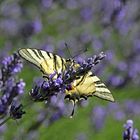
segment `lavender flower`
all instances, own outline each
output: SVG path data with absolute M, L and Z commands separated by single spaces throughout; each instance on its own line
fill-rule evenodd
M 92 109 L 91 116 L 91 123 L 93 124 L 93 128 L 97 130 L 98 131 L 99 131 L 104 127 L 104 123 L 106 120 L 106 118 L 111 117 L 115 120 L 118 121 L 124 121 L 122 120 L 127 119 L 127 116 L 129 116 L 133 117 L 138 116 L 140 115 L 140 110 L 139 112 L 140 105 L 139 101 L 131 100 L 127 100 L 121 104 L 115 103 L 109 103 L 108 106 L 105 107 L 101 106 L 96 106 Z M 132 125 L 132 121 L 130 121 L 130 123 L 129 122 L 128 120 L 128 124 L 130 125 L 131 123 Z M 124 125 L 126 126 L 125 129 L 128 125 Z
M 106 108 L 99 106 L 98 106 L 94 108 L 92 112 L 92 113 L 91 117 L 92 115 L 91 120 L 96 131 L 98 131 L 102 129 L 104 125 L 106 118 L 106 114 L 107 116 L 106 111 L 107 113 Z
M 124 130 L 123 136 L 123 140 L 139 140 L 138 131 L 137 129 L 134 129 L 133 125 L 133 121 L 131 120 L 127 120 L 126 124 L 124 124 L 125 132 Z
M 17 90 L 16 88 L 17 92 L 18 90 L 18 94 L 23 94 L 24 93 L 25 83 L 23 80 L 24 79 L 20 79 L 18 83 L 16 85 Z
M 79 76 L 83 75 L 89 71 L 90 70 L 102 60 L 105 56 L 106 55 L 102 52 L 97 56 L 95 55 L 94 57 L 86 59 L 88 60 L 86 61 L 85 61 L 81 63 L 80 62 L 80 67 L 78 67 L 78 69 L 76 73 L 77 76 Z
M 85 7 L 83 10 L 82 8 L 80 13 L 82 18 L 86 21 L 88 21 L 92 19 L 93 13 L 92 8 L 90 7 Z
M 4 58 L 3 62 L 2 60 L 1 75 L 2 75 L 1 80 L 3 83 L 4 85 L 4 83 L 8 78 L 21 71 L 21 70 L 23 66 L 19 56 L 15 53 L 15 54 L 12 55 Z
M 58 79 L 53 79 L 56 74 L 57 73 L 52 74 L 50 75 L 48 80 L 46 82 L 45 80 L 41 82 L 43 83 L 39 85 L 35 84 L 35 87 L 30 91 L 30 95 L 34 101 L 44 101 L 49 100 L 51 96 L 56 95 L 56 93 L 61 91 L 63 87 L 63 83 L 62 83 L 63 81 L 62 76 L 59 74 L 57 78 Z
M 2 62 L 1 70 L 0 83 L 1 81 L 0 89 L 1 93 L 0 102 L 0 114 L 1 118 L 3 118 L 9 115 L 10 117 L 11 115 L 9 114 L 13 114 L 12 117 L 13 119 L 14 117 L 14 109 L 15 109 L 20 112 L 19 118 L 21 118 L 22 114 L 21 107 L 19 107 L 19 111 L 15 106 L 12 106 L 12 104 L 14 100 L 18 99 L 19 96 L 24 93 L 25 83 L 21 78 L 18 82 L 18 77 L 15 75 L 20 72 L 23 66 L 21 61 L 18 55 L 17 54 L 13 54 L 13 55 L 6 57 Z M 16 116 L 15 118 L 17 118 Z M 15 98 L 16 96 L 16 99 Z
M 20 30 L 20 34 L 22 35 L 24 39 L 27 39 L 33 35 L 41 31 L 42 27 L 42 24 L 40 19 L 38 18 L 37 17 L 34 21 L 28 22 L 23 25 Z
M 23 105 L 22 104 L 18 105 L 16 105 L 12 104 L 10 110 L 10 117 L 13 119 L 18 119 L 22 118 L 22 115 L 25 114 L 25 111 L 23 111 Z

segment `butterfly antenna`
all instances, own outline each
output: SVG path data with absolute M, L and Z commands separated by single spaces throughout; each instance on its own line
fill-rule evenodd
M 88 51 L 88 47 L 85 47 L 84 50 L 82 49 L 78 51 L 78 53 L 73 56 L 72 56 L 69 48 L 71 47 L 65 42 L 65 47 L 67 48 L 68 52 L 69 53 L 71 58 L 73 58 L 73 59 L 82 54 Z
M 71 58 L 72 58 L 72 57 L 69 47 L 70 47 L 65 41 L 65 47 L 66 47 Z
M 86 46 L 83 51 L 83 49 L 79 50 L 77 54 L 76 54 L 71 58 L 75 58 L 80 55 L 88 51 L 88 48 Z

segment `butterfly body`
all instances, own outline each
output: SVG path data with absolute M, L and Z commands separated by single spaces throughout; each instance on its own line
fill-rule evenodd
M 55 72 L 58 74 L 53 77 L 56 78 L 59 73 L 63 73 L 68 69 L 71 67 L 76 70 L 81 66 L 72 59 L 65 59 L 59 56 L 49 52 L 37 49 L 21 49 L 18 51 L 20 56 L 30 62 L 37 66 L 43 74 L 43 77 L 46 77 Z M 90 96 L 96 96 L 102 99 L 103 99 L 114 102 L 114 99 L 111 93 L 107 88 L 104 83 L 102 83 L 100 79 L 91 72 L 93 71 L 88 71 L 82 74 L 77 78 L 72 81 L 70 86 L 71 87 L 66 89 L 66 98 L 73 101 L 74 103 L 78 101 L 83 98 L 86 99 Z

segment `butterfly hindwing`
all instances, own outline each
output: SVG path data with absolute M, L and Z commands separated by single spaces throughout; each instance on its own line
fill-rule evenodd
M 95 84 L 96 91 L 95 92 L 93 95 L 102 99 L 107 100 L 113 102 L 114 102 L 114 99 L 110 91 L 105 85 L 105 84 L 101 82 L 101 81 L 97 76 L 93 76 L 92 78 Z
M 80 100 L 82 98 L 86 99 L 90 96 L 95 96 L 100 98 L 106 100 L 113 102 L 114 102 L 114 99 L 111 93 L 105 85 L 106 84 L 102 83 L 98 77 L 92 74 L 92 72 L 88 72 L 88 73 L 82 76 L 81 77 L 80 79 L 76 80 L 72 83 L 72 88 L 73 86 L 72 90 L 68 91 L 67 94 L 71 95 L 67 97 L 69 97 L 69 99 L 73 98 L 71 99 L 76 99 Z M 78 94 L 75 94 L 76 93 Z

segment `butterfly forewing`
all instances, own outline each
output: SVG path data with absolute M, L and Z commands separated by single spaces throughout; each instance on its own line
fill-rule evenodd
M 60 72 L 65 69 L 65 63 L 66 63 L 65 59 L 60 57 L 60 56 L 53 54 L 49 52 L 37 49 L 20 49 L 19 52 L 20 56 L 29 61 L 35 65 L 40 68 L 40 69 L 43 73 L 48 75 L 54 73 L 56 70 L 56 72 Z

